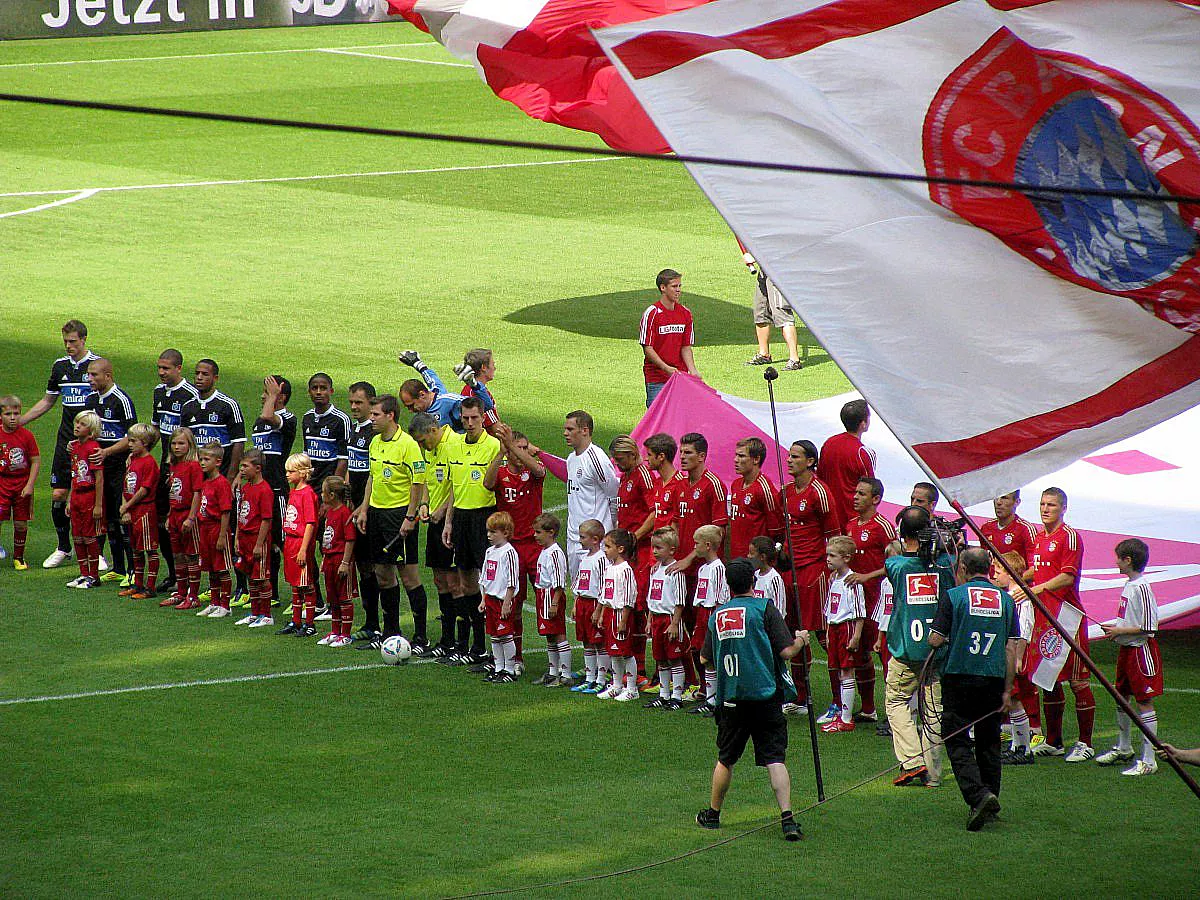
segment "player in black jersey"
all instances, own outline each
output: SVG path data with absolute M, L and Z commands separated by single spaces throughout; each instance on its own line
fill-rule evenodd
M 194 369 L 195 381 L 198 396 L 184 404 L 178 425 L 189 427 L 193 432 L 198 448 L 213 443 L 219 443 L 225 451 L 220 472 L 231 480 L 236 474 L 244 448 L 245 438 L 245 428 L 241 409 L 235 400 L 217 389 L 219 366 L 214 360 L 205 358 L 198 361 Z
M 347 465 L 347 442 L 351 424 L 348 416 L 332 404 L 333 379 L 326 373 L 320 372 L 311 376 L 308 383 L 308 393 L 313 406 L 302 418 L 301 427 L 305 452 L 313 463 L 313 471 L 309 483 L 320 498 L 324 479 L 332 474 L 344 478 Z M 331 618 L 323 598 L 319 580 L 315 582 L 316 591 L 317 621 Z M 323 503 L 319 513 L 316 534 L 322 534 L 324 530 L 324 508 Z
M 270 485 L 275 495 L 275 502 L 272 526 L 271 566 L 272 602 L 278 602 L 278 576 L 283 538 L 282 523 L 286 508 L 288 488 L 284 463 L 291 454 L 297 431 L 297 419 L 286 407 L 293 393 L 290 381 L 279 374 L 264 379 L 261 411 L 252 426 L 250 438 L 255 448 L 263 452 L 264 460 L 262 471 L 264 480 Z
M 160 475 L 156 493 L 156 502 L 159 518 L 159 548 L 168 568 L 168 576 L 159 589 L 169 595 L 176 583 L 176 571 L 168 527 L 170 468 L 170 458 L 169 447 L 172 434 L 179 425 L 183 406 L 187 402 L 198 397 L 198 391 L 182 375 L 183 356 L 177 349 L 166 349 L 157 358 L 157 373 L 160 383 L 154 387 L 152 398 L 152 423 L 158 428 L 162 450 L 159 471 Z
M 111 361 L 98 357 L 88 364 L 88 375 L 92 391 L 86 398 L 85 409 L 96 412 L 100 419 L 101 430 L 98 439 L 104 470 L 103 498 L 107 535 L 111 548 L 111 569 L 101 577 L 101 581 L 120 580 L 125 588 L 132 585 L 132 556 L 119 518 L 129 450 L 127 432 L 138 421 L 133 399 L 116 384 Z M 104 538 L 100 539 L 102 551 Z
M 27 425 L 52 409 L 57 400 L 62 400 L 62 419 L 57 433 L 50 480 L 52 491 L 51 515 L 59 544 L 43 563 L 43 568 L 55 568 L 70 559 L 72 551 L 68 505 L 70 482 L 70 461 L 67 445 L 73 438 L 73 425 L 76 414 L 83 410 L 85 401 L 91 389 L 87 376 L 88 365 L 98 357 L 86 348 L 87 327 L 79 320 L 69 320 L 61 329 L 66 354 L 54 361 L 48 381 L 45 395 L 20 417 L 20 425 Z
M 347 477 L 351 508 L 358 509 L 362 504 L 370 474 L 369 447 L 375 432 L 370 418 L 371 402 L 376 396 L 376 389 L 370 382 L 359 381 L 350 385 L 348 404 L 351 419 L 348 443 Z M 364 626 L 354 636 L 355 641 L 368 643 L 381 636 L 379 625 L 379 591 L 369 553 L 355 553 L 361 602 L 366 615 Z

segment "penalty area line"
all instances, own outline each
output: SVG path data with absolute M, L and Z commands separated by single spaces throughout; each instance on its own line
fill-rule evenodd
M 70 196 L 62 197 L 57 200 L 24 209 L 0 213 L 0 219 L 18 216 L 42 211 L 65 205 L 94 196 L 99 189 L 85 189 L 74 193 Z

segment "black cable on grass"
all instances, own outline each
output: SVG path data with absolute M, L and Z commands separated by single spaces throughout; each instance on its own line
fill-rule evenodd
M 780 818 L 772 816 L 762 824 L 718 841 L 663 859 L 610 872 L 556 881 L 454 895 L 446 900 L 467 900 L 471 898 L 491 897 L 578 885 L 642 872 L 682 860 L 724 846 L 748 836 L 779 825 Z M 837 792 L 794 812 L 797 817 L 859 789 L 893 771 L 906 763 L 919 759 L 923 755 L 919 754 L 907 758 L 857 782 Z M 934 746 L 944 745 L 946 740 L 966 731 L 990 716 L 1002 714 L 1003 708 L 989 712 L 934 742 Z
M 585 147 L 577 145 L 451 134 L 402 129 L 234 114 L 0 92 L 0 101 L 204 121 L 255 125 L 282 128 L 399 138 L 468 145 L 547 151 L 594 157 L 619 157 L 659 162 L 683 163 L 877 180 L 1003 190 L 1040 196 L 1084 196 L 1155 203 L 1200 204 L 1200 196 L 1053 185 L 1041 185 L 995 180 L 971 179 L 860 169 L 748 160 L 681 154 L 658 154 Z

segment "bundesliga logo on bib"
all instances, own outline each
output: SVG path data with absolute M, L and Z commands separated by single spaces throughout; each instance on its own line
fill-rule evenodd
M 971 587 L 968 592 L 969 608 L 970 614 L 983 617 L 1000 617 L 1002 613 L 1001 593 L 995 588 Z
M 936 573 L 908 573 L 906 577 L 906 596 L 909 604 L 928 605 L 936 604 L 938 597 L 938 578 Z
M 743 607 L 718 609 L 715 615 L 715 628 L 718 639 L 744 638 L 746 634 L 745 611 Z

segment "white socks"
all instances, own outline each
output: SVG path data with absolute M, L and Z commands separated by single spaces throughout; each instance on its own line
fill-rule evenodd
M 665 700 L 671 698 L 671 665 L 663 661 L 658 661 L 659 697 Z
M 1010 712 L 1009 718 L 1012 729 L 1012 735 L 1011 750 L 1027 750 L 1030 745 L 1031 737 L 1029 719 L 1023 708 L 1019 711 Z
M 601 651 L 597 651 L 597 663 L 598 669 L 596 682 L 602 684 L 607 683 L 612 672 L 612 661 L 609 655 Z
M 504 638 L 500 639 L 493 639 L 492 644 L 493 655 L 495 660 L 495 668 L 498 672 L 502 671 L 511 674 L 515 674 L 515 641 L 511 638 Z
M 706 668 L 704 672 L 704 677 L 706 693 L 706 698 L 708 703 L 715 706 L 716 702 L 716 675 L 715 670 Z
M 1124 712 L 1118 709 L 1117 714 L 1117 722 L 1119 730 L 1117 749 L 1122 752 L 1132 752 L 1131 735 L 1132 721 Z
M 684 692 L 686 678 L 684 666 L 681 661 L 675 660 L 670 663 L 671 689 L 671 695 L 672 699 L 681 700 Z
M 1157 735 L 1157 715 L 1156 710 L 1152 709 L 1146 712 L 1140 712 L 1139 716 L 1142 722 L 1151 733 Z M 1142 761 L 1148 765 L 1155 765 L 1155 749 L 1153 744 L 1143 736 L 1142 755 Z
M 842 722 L 849 724 L 852 720 L 852 713 L 856 687 L 855 679 L 852 677 L 848 679 L 842 678 L 840 685 L 841 716 Z
M 594 683 L 598 680 L 597 667 L 597 653 L 595 649 L 585 647 L 584 652 L 585 676 L 585 681 L 589 683 Z
M 564 639 L 558 643 L 557 649 L 559 666 L 558 673 L 560 677 L 568 677 L 571 675 L 572 659 L 572 649 L 570 643 Z

